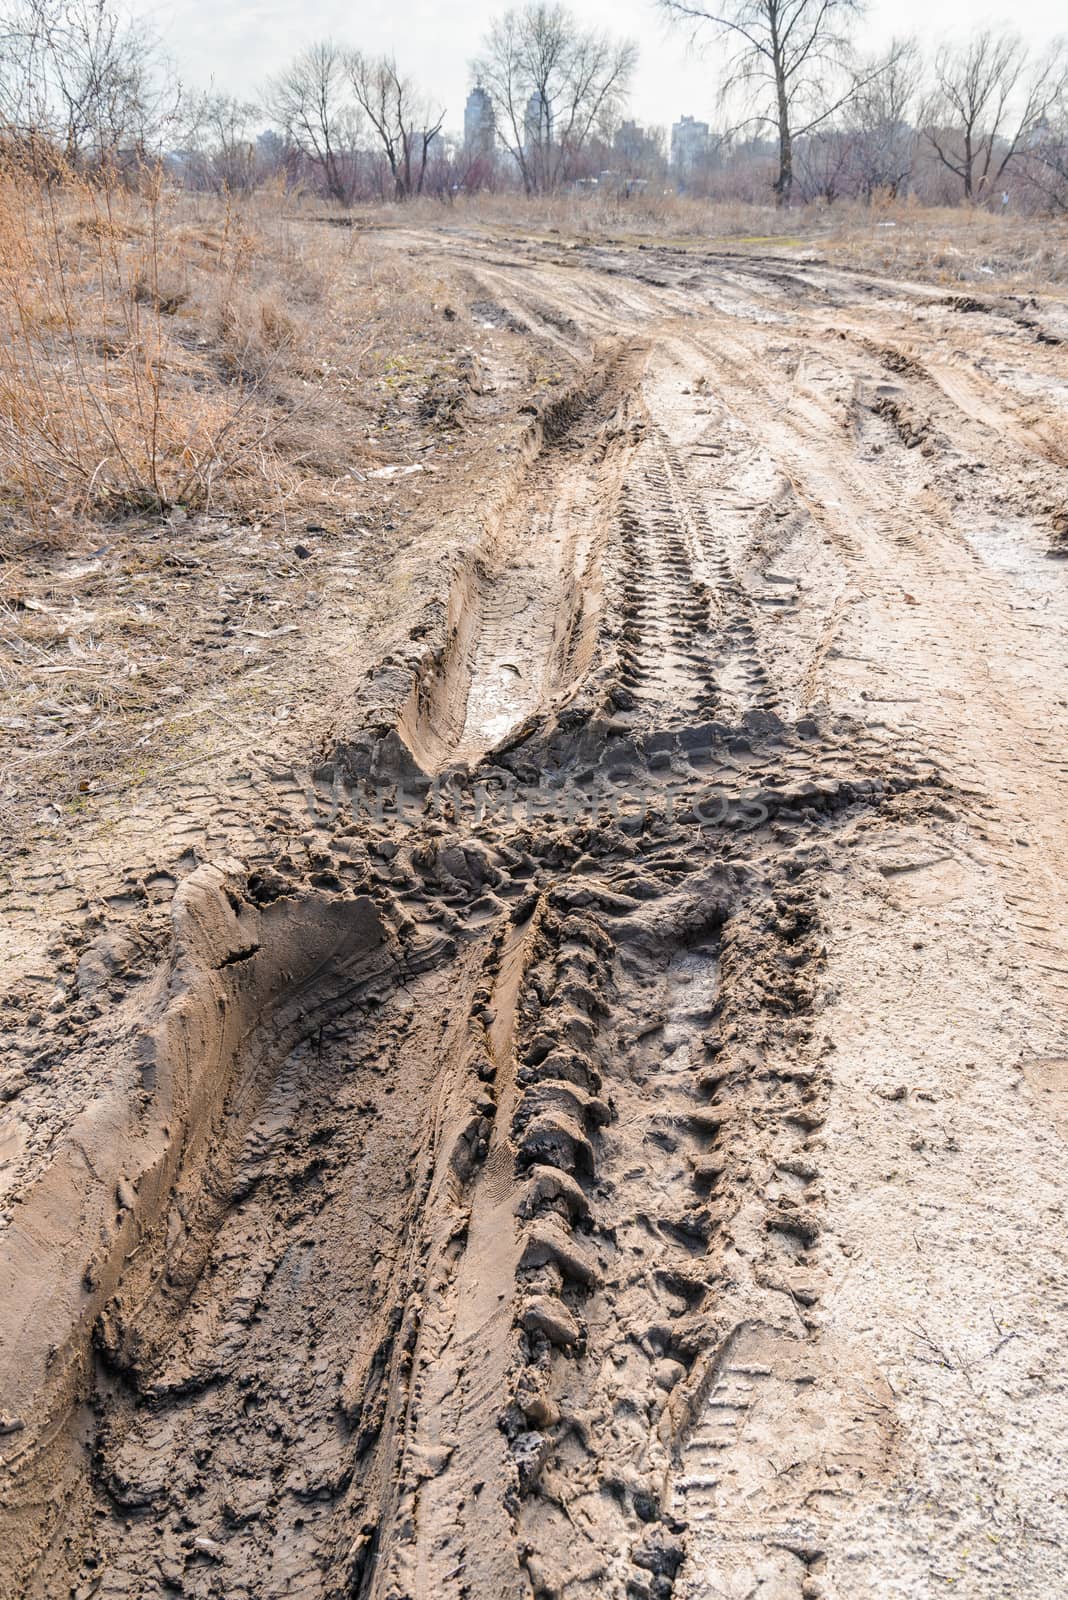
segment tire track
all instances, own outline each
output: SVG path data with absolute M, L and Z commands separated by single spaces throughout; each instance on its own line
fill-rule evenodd
M 873 839 L 978 836 L 1002 869 L 1036 962 L 1056 970 L 1065 943 L 1050 886 L 1065 862 L 1050 819 L 1064 766 L 1031 667 L 1064 675 L 1048 642 L 1022 662 L 999 584 L 940 520 L 889 416 L 877 464 L 859 457 L 854 359 L 775 345 L 782 328 L 734 317 L 625 347 L 533 426 L 530 450 L 458 574 L 441 619 L 379 673 L 377 709 L 310 782 L 310 828 L 286 815 L 258 858 L 179 894 L 186 923 L 144 1018 L 95 1018 L 85 1046 L 115 1052 L 114 1114 L 133 1131 L 59 1147 L 53 1171 L 78 1206 L 28 1200 L 19 1237 L 39 1241 L 41 1217 L 67 1217 L 62 1293 L 42 1267 L 31 1319 L 63 1353 L 18 1376 L 18 1427 L 4 1435 L 0 1502 L 20 1592 L 437 1600 L 447 1595 L 692 1600 L 714 1591 L 813 1600 L 853 1529 L 902 1492 L 901 1398 L 857 1327 L 836 1319 L 850 1273 L 827 1129 L 860 1161 L 899 1115 L 901 1144 L 946 1171 L 956 1135 L 924 1121 L 928 1081 L 894 1083 L 844 1125 L 835 1043 L 842 969 L 827 970 L 840 884 L 863 884 L 888 925 L 925 857 L 874 853 Z M 411 811 L 341 813 L 352 773 L 417 792 Z M 877 924 L 856 933 L 895 972 L 923 946 Z M 1023 825 L 1045 865 L 1016 864 L 1009 835 Z M 967 726 L 952 702 L 962 676 L 983 695 Z M 947 793 L 933 763 L 974 784 L 976 794 Z M 767 275 L 769 298 L 812 295 Z
M 1057 954 L 1068 951 L 1068 923 L 1056 885 L 1068 868 L 1055 819 L 1059 806 L 1058 752 L 1034 726 L 1049 683 L 1064 679 L 1063 666 L 1045 649 L 1042 655 L 1045 683 L 1033 684 L 1015 669 L 1019 659 L 1033 665 L 1035 640 L 1018 635 L 1016 647 L 991 655 L 988 639 L 1018 631 L 1009 595 L 976 560 L 973 551 L 939 522 L 935 505 L 921 495 L 901 497 L 902 480 L 892 489 L 885 475 L 861 471 L 816 395 L 799 394 L 789 408 L 777 410 L 769 393 L 760 420 L 747 399 L 743 412 L 753 429 L 762 429 L 771 451 L 818 522 L 842 546 L 860 583 L 885 617 L 896 614 L 899 650 L 906 649 L 911 687 L 919 700 L 904 699 L 909 722 L 916 723 L 915 703 L 923 704 L 928 746 L 964 782 L 995 787 L 1001 817 L 993 834 L 989 815 L 981 818 L 1001 869 L 1017 894 L 1034 889 L 1036 873 L 1046 884 L 1045 906 L 1056 935 L 1052 945 Z M 725 337 L 705 352 L 730 371 L 730 389 L 740 410 L 753 358 L 743 346 Z M 1021 880 L 1019 852 L 1013 841 L 1021 832 L 1034 841 L 1038 859 L 1028 861 Z M 982 686 L 982 695 L 965 714 L 957 686 L 962 680 Z M 937 592 L 960 597 L 949 609 L 935 612 L 920 598 Z M 898 532 L 903 521 L 912 530 L 904 543 Z M 1025 711 L 1029 699 L 1037 706 L 1030 718 Z
M 620 679 L 624 690 L 615 697 L 618 708 L 632 715 L 636 725 L 679 726 L 704 719 L 738 720 L 753 708 L 772 708 L 775 698 L 761 661 L 750 604 L 734 577 L 723 538 L 714 525 L 715 507 L 709 508 L 675 450 L 655 427 L 623 485 L 619 525 L 622 564 L 618 608 L 623 619 Z

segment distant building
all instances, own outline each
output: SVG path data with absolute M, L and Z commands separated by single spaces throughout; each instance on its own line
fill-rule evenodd
M 540 91 L 535 91 L 530 96 L 527 103 L 524 121 L 525 147 L 528 153 L 539 150 L 546 150 L 552 145 L 552 110 L 548 102 Z
M 685 115 L 671 128 L 671 166 L 680 182 L 684 183 L 691 174 L 707 162 L 710 147 L 709 124 Z
M 645 142 L 644 129 L 634 121 L 623 121 L 613 136 L 613 152 L 626 163 L 634 164 L 641 159 Z
M 467 156 L 491 157 L 494 153 L 496 133 L 494 106 L 491 97 L 481 85 L 476 85 L 467 98 L 464 115 L 464 149 Z
M 613 136 L 613 153 L 619 164 L 626 172 L 633 173 L 643 167 L 657 167 L 663 165 L 662 144 L 662 132 L 658 129 L 647 129 L 632 121 L 623 121 Z

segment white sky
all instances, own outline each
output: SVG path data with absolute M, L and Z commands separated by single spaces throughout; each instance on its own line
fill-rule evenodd
M 188 88 L 216 87 L 255 100 L 262 81 L 307 43 L 329 36 L 372 54 L 391 53 L 434 99 L 446 107 L 446 129 L 459 130 L 470 79 L 469 64 L 492 17 L 507 9 L 510 2 L 466 4 L 459 0 L 367 0 L 359 7 L 334 0 L 218 4 L 216 0 L 141 0 L 136 9 L 151 17 Z M 572 0 L 571 8 L 582 21 L 637 40 L 640 58 L 630 102 L 630 114 L 642 123 L 668 125 L 683 113 L 713 119 L 716 52 L 696 56 L 687 50 L 685 35 L 668 31 L 651 0 Z M 915 33 L 927 47 L 983 20 L 1010 24 L 1038 47 L 1068 27 L 1064 0 L 1018 0 L 988 9 L 965 0 L 870 0 L 869 12 L 856 34 L 861 47 L 875 49 L 894 34 Z

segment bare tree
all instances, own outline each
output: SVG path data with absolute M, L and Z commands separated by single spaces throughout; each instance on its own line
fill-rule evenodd
M 27 140 L 37 136 L 51 139 L 53 135 L 53 108 L 49 105 L 47 64 L 49 57 L 49 41 L 52 18 L 51 9 L 35 0 L 6 4 L 0 23 L 0 125 L 8 135 Z
M 1068 214 L 1068 87 L 1060 95 L 1045 124 L 1035 132 L 1025 156 L 1024 169 L 1030 186 L 1041 198 L 1041 205 L 1054 212 Z
M 62 114 L 64 147 L 69 159 L 76 160 L 91 154 L 101 158 L 127 150 L 142 156 L 155 120 L 150 78 L 154 43 L 141 24 L 126 21 L 100 0 L 80 0 L 65 6 L 53 27 L 54 89 Z
M 940 48 L 934 63 L 934 88 L 922 115 L 925 135 L 943 166 L 960 180 L 966 201 L 982 200 L 999 184 L 1009 166 L 1043 127 L 1066 81 L 1064 52 L 1057 47 L 1039 61 L 1032 61 L 1019 36 L 985 29 L 972 35 L 963 45 Z
M 914 40 L 895 41 L 884 59 L 858 69 L 863 81 L 848 106 L 845 123 L 849 140 L 852 183 L 869 203 L 879 190 L 895 198 L 907 188 L 915 164 L 918 137 L 912 122 L 922 69 L 918 46 Z
M 188 175 L 196 186 L 222 192 L 249 192 L 255 187 L 261 176 L 261 165 L 256 144 L 255 124 L 261 113 L 258 105 L 221 94 L 202 94 L 191 101 L 187 109 L 184 142 Z
M 574 172 L 580 154 L 594 133 L 610 134 L 612 122 L 623 104 L 637 57 L 635 45 L 583 27 L 562 5 L 531 2 L 522 9 L 510 11 L 494 23 L 473 69 L 495 103 L 498 134 L 516 162 L 527 194 L 553 191 Z
M 725 96 L 739 91 L 751 97 L 755 121 L 773 125 L 778 137 L 778 171 L 774 186 L 779 203 L 788 205 L 794 185 L 794 143 L 821 127 L 849 103 L 869 79 L 866 75 L 848 71 L 851 22 L 863 11 L 864 0 L 721 0 L 656 0 L 659 7 L 673 21 L 689 28 L 696 39 L 708 29 L 728 43 L 728 53 L 721 86 Z
M 830 206 L 842 195 L 850 181 L 851 151 L 849 137 L 840 129 L 833 127 L 822 127 L 797 142 L 795 150 L 795 182 L 803 201 L 821 200 Z
M 401 75 L 393 58 L 370 59 L 355 52 L 348 60 L 349 76 L 356 102 L 369 121 L 381 145 L 390 169 L 396 199 L 405 200 L 423 191 L 430 155 L 442 127 L 444 111 L 430 114 L 410 79 Z
M 318 171 L 327 194 L 342 205 L 351 202 L 356 182 L 356 146 L 359 127 L 359 115 L 351 99 L 347 55 L 341 47 L 329 40 L 312 45 L 300 53 L 283 73 L 269 84 L 264 98 L 267 109 L 280 124 L 291 143 Z
M 10 130 L 25 140 L 49 141 L 71 163 L 113 161 L 124 154 L 144 158 L 168 119 L 166 90 L 156 40 L 144 24 L 128 19 L 103 0 L 18 0 L 6 9 L 0 39 L 0 116 Z

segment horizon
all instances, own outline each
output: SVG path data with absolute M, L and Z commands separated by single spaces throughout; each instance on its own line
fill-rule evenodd
M 178 0 L 165 11 L 155 6 L 136 6 L 135 14 L 153 23 L 182 82 L 191 92 L 212 89 L 251 101 L 258 100 L 266 81 L 307 45 L 328 37 L 374 54 L 393 54 L 435 107 L 444 107 L 446 131 L 456 134 L 462 126 L 464 102 L 475 80 L 470 65 L 492 20 L 510 8 L 506 3 L 471 8 L 450 0 L 433 8 L 420 4 L 399 8 L 374 1 L 357 24 L 332 0 L 321 0 L 305 9 L 300 34 L 294 33 L 291 12 L 279 6 L 235 9 L 221 14 L 202 0 Z M 586 0 L 568 7 L 582 22 L 637 42 L 639 57 L 624 115 L 646 127 L 669 127 L 683 115 L 715 122 L 718 49 L 691 50 L 685 29 L 669 28 L 651 0 Z M 915 34 L 926 56 L 941 42 L 989 25 L 1018 32 L 1033 49 L 1064 32 L 1063 8 L 1049 0 L 1032 0 L 1011 20 L 993 7 L 976 17 L 965 0 L 941 6 L 937 30 L 927 30 L 931 8 L 917 0 L 875 0 L 858 23 L 853 35 L 860 53 L 876 52 L 895 36 Z M 215 64 L 211 73 L 200 69 L 204 59 Z

